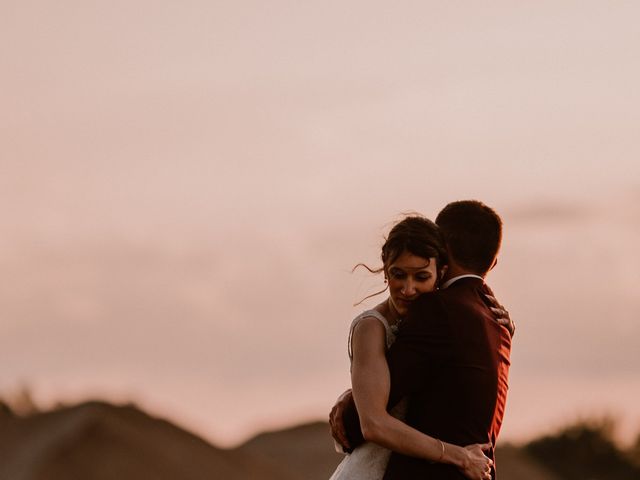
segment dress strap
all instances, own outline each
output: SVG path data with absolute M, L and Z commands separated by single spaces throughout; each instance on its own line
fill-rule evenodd
M 393 341 L 395 337 L 394 333 L 387 320 L 381 313 L 376 310 L 372 309 L 371 310 L 367 310 L 358 315 L 353 321 L 351 325 L 349 330 L 348 343 L 348 351 L 349 359 L 352 360 L 353 358 L 352 345 L 352 340 L 353 332 L 357 324 L 363 319 L 369 317 L 373 317 L 380 321 L 383 325 L 385 329 L 386 335 L 386 348 L 389 348 Z

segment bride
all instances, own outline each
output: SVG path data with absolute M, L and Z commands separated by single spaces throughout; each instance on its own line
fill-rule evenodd
M 393 438 L 372 438 L 378 443 L 365 442 L 344 458 L 329 480 L 382 480 L 391 452 L 386 447 L 393 445 L 394 451 L 434 462 L 454 465 L 470 480 L 484 480 L 490 478 L 492 461 L 482 452 L 490 448 L 492 444 L 471 444 L 463 447 L 445 442 L 427 435 L 402 422 L 406 408 L 406 402 L 401 402 L 386 416 L 387 398 L 381 398 L 380 391 L 389 391 L 390 377 L 385 355 L 387 350 L 394 341 L 398 325 L 406 314 L 410 304 L 418 295 L 435 290 L 447 267 L 446 247 L 436 225 L 426 218 L 419 216 L 410 216 L 395 224 L 382 248 L 381 257 L 383 265 L 379 270 L 372 270 L 360 264 L 374 273 L 384 272 L 385 282 L 389 289 L 389 297 L 373 309 L 363 312 L 353 320 L 349 333 L 348 351 L 351 362 L 352 394 L 360 416 L 362 430 L 365 437 L 371 437 L 367 432 L 376 430 L 372 422 L 390 422 Z M 510 322 L 509 318 L 501 319 L 501 323 Z

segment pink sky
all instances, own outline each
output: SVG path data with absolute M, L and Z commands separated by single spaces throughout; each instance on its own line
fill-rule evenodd
M 486 5 L 452 2 L 214 2 L 20 2 L 0 6 L 0 133 L 0 310 L 0 391 L 9 394 L 27 383 L 42 404 L 96 396 L 135 400 L 225 445 L 233 444 L 261 428 L 324 417 L 334 398 L 349 384 L 345 337 L 350 320 L 362 307 L 352 307 L 378 280 L 348 271 L 358 261 L 375 263 L 383 234 L 402 211 L 420 211 L 431 217 L 450 200 L 476 197 L 502 212 L 506 225 L 502 258 L 489 281 L 518 322 L 504 439 L 521 440 L 579 416 L 610 411 L 625 420 L 624 438 L 640 430 L 639 291 L 640 117 L 639 6 L 629 2 L 536 2 L 526 6 L 503 1 Z

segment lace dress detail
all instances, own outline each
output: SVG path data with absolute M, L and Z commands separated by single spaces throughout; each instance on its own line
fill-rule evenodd
M 395 340 L 397 332 L 397 326 L 390 326 L 386 318 L 381 313 L 376 310 L 367 310 L 358 315 L 352 322 L 349 330 L 348 341 L 348 355 L 351 362 L 353 360 L 352 345 L 352 338 L 354 329 L 361 320 L 368 317 L 374 317 L 382 323 L 385 329 L 386 335 L 386 348 L 388 349 Z
M 382 480 L 391 454 L 390 450 L 371 442 L 365 442 L 354 450 L 351 454 L 347 454 L 329 480 Z M 397 329 L 389 325 L 387 320 L 378 310 L 368 310 L 363 312 L 354 319 L 350 327 L 348 339 L 348 352 L 350 360 L 353 361 L 352 346 L 352 338 L 355 327 L 363 318 L 372 317 L 376 318 L 383 324 L 386 334 L 386 345 L 387 349 L 392 345 L 396 337 Z M 393 408 L 390 414 L 395 417 L 402 420 L 405 418 L 407 403 L 405 399 Z

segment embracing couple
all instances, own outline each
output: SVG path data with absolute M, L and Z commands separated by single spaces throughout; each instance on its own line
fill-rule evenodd
M 495 266 L 502 236 L 502 220 L 492 209 L 477 201 L 458 201 L 448 205 L 438 214 L 435 223 L 420 216 L 407 217 L 392 228 L 382 248 L 382 271 L 389 290 L 389 298 L 373 309 L 361 313 L 352 323 L 349 335 L 352 389 L 341 396 L 331 412 L 330 421 L 334 438 L 348 454 L 330 480 L 495 479 L 494 448 L 505 410 L 513 324 L 504 308 L 498 304 L 483 278 Z

